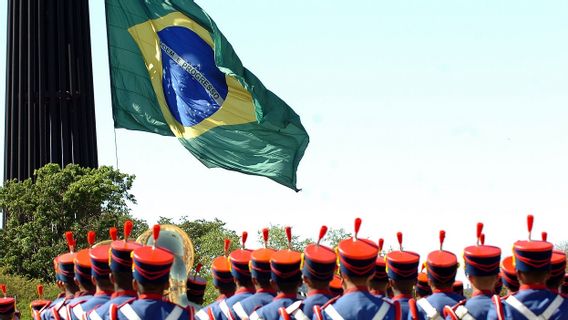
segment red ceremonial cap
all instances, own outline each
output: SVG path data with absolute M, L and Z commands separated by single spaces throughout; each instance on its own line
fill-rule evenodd
M 509 257 L 505 257 L 501 263 L 502 279 L 504 286 L 515 292 L 518 291 L 520 284 L 518 281 L 514 264 L 514 260 L 512 256 L 507 256 Z
M 40 310 L 51 303 L 51 302 L 52 301 L 43 299 L 43 289 L 44 291 L 43 285 L 39 284 L 40 285 L 37 285 L 38 300 L 33 300 L 30 304 L 30 308 L 33 310 L 39 311 Z
M 334 274 L 334 276 L 332 280 L 329 285 L 330 291 L 331 291 L 333 296 L 339 296 L 343 294 L 343 289 L 341 281 L 341 277 L 337 274 Z
M 378 253 L 378 246 L 372 241 L 365 239 L 358 239 L 358 234 L 362 222 L 360 218 L 355 218 L 355 231 L 353 237 L 343 240 L 338 244 L 338 248 L 340 260 L 340 268 L 342 273 L 352 277 L 367 277 L 373 275 L 375 271 L 375 265 Z
M 154 246 L 143 246 L 132 251 L 132 256 L 134 268 L 133 271 L 133 278 L 140 283 L 144 284 L 151 283 L 166 283 L 169 277 L 169 273 L 174 260 L 174 255 L 168 250 L 157 246 L 161 228 L 159 224 L 157 224 L 152 227 L 153 232 Z
M 337 258 L 335 251 L 328 247 L 321 244 L 320 243 L 327 231 L 327 226 L 321 226 L 317 242 L 307 245 L 304 251 L 304 265 L 302 271 L 304 276 L 313 280 L 324 281 L 331 281 L 336 270 Z
M 534 219 L 533 215 L 527 215 L 527 224 L 529 236 L 529 240 L 525 240 L 515 241 L 513 250 L 514 254 L 515 269 L 523 272 L 538 271 L 548 271 L 550 267 L 550 260 L 552 255 L 553 247 L 551 243 L 544 241 L 533 241 L 531 237 Z
M 271 273 L 270 260 L 272 256 L 276 251 L 274 249 L 268 248 L 269 232 L 269 228 L 263 228 L 262 232 L 264 247 L 259 249 L 254 250 L 251 254 L 251 262 L 250 266 L 251 272 L 251 276 L 256 279 L 268 281 L 271 277 Z
M 454 281 L 457 270 L 458 263 L 457 258 L 452 252 L 447 251 L 443 250 L 443 245 L 445 238 L 446 234 L 444 230 L 441 230 L 439 234 L 440 246 L 439 250 L 436 250 L 430 253 L 427 257 L 427 272 L 429 279 L 441 282 L 445 282 Z
M 230 253 L 229 258 L 231 265 L 231 272 L 234 278 L 243 281 L 250 281 L 251 275 L 249 265 L 251 258 L 251 250 L 246 249 L 245 245 L 248 237 L 248 233 L 246 231 L 242 233 L 241 240 L 241 248 L 234 251 Z
M 470 246 L 465 248 L 463 257 L 465 262 L 465 271 L 467 275 L 476 276 L 484 276 L 497 275 L 499 271 L 501 252 L 500 248 L 493 246 L 484 245 L 483 223 L 479 222 L 477 225 L 476 236 L 477 241 L 476 245 Z
M 389 278 L 394 280 L 411 279 L 416 279 L 418 275 L 418 268 L 420 256 L 416 253 L 408 251 L 403 251 L 403 232 L 397 232 L 397 238 L 399 245 L 399 250 L 389 252 L 386 257 L 387 263 L 387 271 Z
M 291 228 L 290 226 L 285 227 L 285 231 L 288 241 L 288 249 L 280 250 L 276 252 L 272 255 L 270 263 L 271 267 L 271 279 L 277 283 L 292 283 L 301 281 L 301 275 L 300 266 L 302 258 L 301 253 L 292 250 L 291 239 L 292 241 Z

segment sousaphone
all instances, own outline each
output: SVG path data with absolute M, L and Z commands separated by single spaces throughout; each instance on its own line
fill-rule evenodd
M 157 246 L 169 250 L 174 256 L 174 261 L 170 273 L 170 287 L 166 293 L 169 300 L 184 307 L 189 304 L 186 294 L 186 281 L 191 268 L 194 262 L 194 247 L 192 242 L 188 235 L 180 228 L 174 225 L 161 225 Z M 154 241 L 151 228 L 137 238 L 136 242 L 145 245 L 153 245 Z

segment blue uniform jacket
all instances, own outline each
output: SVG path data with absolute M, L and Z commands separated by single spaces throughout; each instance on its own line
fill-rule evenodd
M 46 320 L 53 319 L 51 309 L 60 302 L 65 300 L 65 297 L 60 295 L 59 297 L 52 301 L 50 305 L 48 307 L 44 308 L 40 314 L 40 318 L 43 320 Z
M 249 317 L 254 311 L 272 302 L 276 294 L 274 291 L 270 291 L 259 289 L 254 295 L 250 296 L 232 306 L 234 309 L 238 303 Z
M 401 319 L 407 320 L 409 313 L 409 300 L 413 297 L 410 295 L 401 294 L 401 295 L 394 296 L 391 301 L 394 302 L 398 302 L 400 305 L 400 310 L 401 316 L 400 320 Z
M 260 308 L 251 314 L 250 320 L 260 319 L 267 320 L 278 320 L 280 317 L 279 310 L 280 306 L 285 308 L 289 306 L 293 303 L 298 300 L 296 295 L 287 295 L 280 293 L 274 298 L 272 302 Z
M 455 305 L 460 301 L 463 300 L 461 295 L 451 292 L 442 292 L 435 290 L 433 294 L 425 298 L 430 305 L 435 309 L 440 317 L 444 316 L 443 310 L 446 305 L 451 307 Z M 417 299 L 418 320 L 427 320 L 427 314 L 425 310 L 420 306 L 420 301 Z M 407 320 L 412 320 L 412 314 L 409 313 Z
M 101 319 L 106 320 L 110 319 L 109 312 L 111 304 L 120 305 L 129 300 L 137 298 L 136 292 L 132 291 L 121 291 L 121 292 L 113 294 L 108 301 L 101 305 L 95 308 L 88 316 L 88 320 L 95 320 L 99 319 L 92 313 L 96 313 Z
M 88 300 L 84 300 L 80 302 L 83 313 L 86 314 L 92 310 L 93 309 L 105 303 L 110 300 L 110 294 L 106 293 L 97 293 L 89 299 Z M 74 314 L 74 312 L 70 310 L 71 319 L 74 320 L 81 320 L 83 319 Z M 72 306 L 71 303 L 70 306 Z
M 240 288 L 242 289 L 237 290 L 234 295 L 224 300 L 228 307 L 234 319 L 240 319 L 240 317 L 237 317 L 235 313 L 232 309 L 234 304 L 254 295 L 254 291 L 251 291 L 244 288 Z M 222 311 L 221 306 L 222 300 L 217 304 L 211 307 L 211 311 L 213 315 L 216 320 L 229 320 Z
M 322 306 L 329 301 L 333 297 L 330 291 L 313 290 L 309 292 L 307 296 L 303 301 L 302 312 L 310 319 L 312 319 L 314 312 L 313 310 L 314 306 Z
M 383 319 L 388 320 L 392 320 L 396 319 L 396 311 L 394 305 L 385 299 L 379 298 L 373 295 L 364 288 L 362 288 L 345 290 L 343 296 L 342 296 L 334 302 L 323 306 L 321 313 L 323 319 L 330 320 L 333 318 L 329 314 L 336 311 L 344 320 L 368 319 L 372 319 L 379 311 L 384 304 L 387 311 Z M 318 320 L 318 316 L 314 314 L 313 319 Z
M 451 308 L 456 312 L 459 307 L 463 305 L 463 306 L 467 311 L 467 313 L 476 319 L 486 319 L 489 311 L 493 306 L 492 298 L 493 294 L 492 292 L 487 292 L 475 291 L 470 299 L 462 301 L 453 307 Z M 450 320 L 454 319 L 450 316 L 447 316 L 446 319 Z
M 117 319 L 124 320 L 129 320 L 125 316 L 126 309 L 130 306 L 132 309 L 140 319 L 164 319 L 167 317 L 177 308 L 181 309 L 181 313 L 177 319 L 189 319 L 190 316 L 187 309 L 167 301 L 161 300 L 161 295 L 160 297 L 141 294 L 138 299 L 130 303 L 125 303 L 118 307 L 117 314 Z
M 524 305 L 537 316 L 541 315 L 555 299 L 558 295 L 544 288 L 544 286 L 534 286 L 522 285 L 519 291 L 512 296 L 514 297 Z M 515 320 L 520 319 L 525 320 L 526 318 L 509 304 L 507 299 L 502 299 L 501 304 L 505 319 Z M 549 319 L 550 320 L 568 319 L 568 302 L 565 298 L 560 305 L 556 308 Z M 492 307 L 488 314 L 487 319 L 490 320 L 498 320 L 496 308 Z

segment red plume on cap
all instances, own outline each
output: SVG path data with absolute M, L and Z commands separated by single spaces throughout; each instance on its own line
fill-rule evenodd
M 133 224 L 131 220 L 126 220 L 123 227 L 124 229 L 124 240 L 127 241 L 131 233 L 133 228 Z
M 196 265 L 195 273 L 199 273 L 201 270 L 203 265 L 200 263 L 198 263 L 197 267 Z
M 443 245 L 445 238 L 446 234 L 444 230 L 440 230 L 439 234 L 440 246 L 440 250 L 443 250 Z
M 73 233 L 70 231 L 66 231 L 65 234 L 66 241 L 68 245 L 70 252 L 73 252 L 74 250 L 75 242 L 73 238 Z
M 153 248 L 155 249 L 156 247 L 160 232 L 161 227 L 160 226 L 159 224 L 155 224 L 153 227 L 153 237 L 154 241 Z
M 354 224 L 354 240 L 357 240 L 358 234 L 359 231 L 361 226 L 362 220 L 360 218 L 356 218 Z
M 546 231 L 544 231 L 541 233 L 542 241 L 547 242 L 547 237 L 548 235 Z
M 241 240 L 242 245 L 242 249 L 246 248 L 245 247 L 246 242 L 248 237 L 248 232 L 244 231 L 243 230 Z
M 321 241 L 326 234 L 328 230 L 328 227 L 324 225 L 320 228 L 319 237 L 318 235 L 317 245 L 319 245 Z
M 529 235 L 529 240 L 531 240 L 531 235 L 533 227 L 534 220 L 534 216 L 532 215 L 528 215 L 527 218 L 527 224 Z
M 263 228 L 262 231 L 264 243 L 264 247 L 267 248 L 268 246 L 269 232 L 269 228 Z
M 117 239 L 117 228 L 113 227 L 112 226 L 109 230 L 109 234 L 112 241 L 116 241 Z
M 37 286 L 37 290 L 38 296 L 41 300 L 43 297 L 43 293 L 44 289 L 43 285 L 39 284 Z
M 397 240 L 399 244 L 400 250 L 401 251 L 403 251 L 403 245 L 402 247 L 403 237 L 403 233 L 401 232 L 397 232 Z
M 291 240 L 292 242 L 292 238 L 291 227 L 290 226 L 286 226 L 285 229 L 286 236 L 288 241 L 288 248 L 290 251 L 292 247 Z
M 2 292 L 4 297 L 6 297 L 7 293 L 6 285 L 4 284 L 0 284 L 0 289 Z
M 481 234 L 479 240 L 480 238 L 481 245 L 484 245 L 485 243 L 485 234 L 483 233 Z
M 231 241 L 230 239 L 225 239 L 224 242 L 224 255 L 227 256 L 228 254 L 229 249 Z
M 89 231 L 87 235 L 87 241 L 90 247 L 94 246 L 96 235 L 94 231 Z
M 383 238 L 379 238 L 378 243 L 378 254 L 381 255 L 382 253 L 383 246 L 384 244 L 384 240 Z
M 480 239 L 483 229 L 484 226 L 483 223 L 479 222 L 477 224 L 476 236 L 478 245 L 479 245 Z

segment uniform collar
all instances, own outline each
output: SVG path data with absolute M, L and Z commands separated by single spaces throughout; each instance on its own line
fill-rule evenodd
M 357 286 L 352 288 L 344 290 L 344 295 L 355 292 L 369 292 L 368 288 L 365 286 Z
M 93 292 L 87 291 L 80 291 L 75 294 L 75 297 L 81 297 L 89 295 L 93 295 Z
M 236 290 L 235 295 L 237 295 L 245 293 L 249 293 L 254 294 L 256 292 L 255 289 L 245 288 L 247 287 L 243 287 Z
M 548 289 L 553 293 L 558 295 L 559 294 L 560 294 L 559 290 L 557 289 Z
M 436 293 L 452 293 L 453 291 L 453 289 L 451 288 L 446 288 L 444 289 L 434 289 L 432 290 L 433 294 Z
M 161 300 L 163 299 L 163 295 L 162 294 L 148 293 L 146 294 L 140 294 L 138 298 L 141 300 Z
M 400 294 L 395 296 L 390 300 L 395 301 L 403 299 L 410 299 L 414 297 L 410 294 Z
M 276 290 L 272 289 L 269 289 L 261 288 L 257 290 L 256 289 L 256 293 L 268 293 L 274 295 L 276 295 Z
M 115 292 L 111 291 L 97 290 L 94 295 L 97 296 L 110 296 Z
M 329 289 L 325 290 L 317 289 L 313 289 L 309 291 L 307 295 L 308 297 L 311 296 L 318 294 L 326 295 L 331 296 L 332 294 L 330 290 Z
M 220 301 L 225 299 L 228 298 L 225 294 L 223 294 L 219 295 L 216 299 L 216 301 Z
M 547 289 L 545 284 L 524 284 L 520 286 L 519 291 L 526 290 L 531 290 L 529 289 L 536 290 L 542 290 Z
M 374 290 L 370 290 L 369 292 L 374 295 L 381 296 L 386 296 L 386 292 L 380 290 L 372 289 Z
M 489 290 L 476 290 L 472 293 L 472 297 L 477 296 L 482 296 L 482 295 L 491 297 L 495 293 Z
M 279 294 L 275 296 L 274 300 L 284 299 L 285 298 L 292 299 L 296 299 L 297 295 L 295 294 L 291 294 L 279 293 Z
M 135 297 L 137 296 L 137 292 L 133 290 L 120 290 L 122 291 L 117 291 L 112 294 L 111 297 L 112 298 L 114 298 L 122 296 L 130 296 Z

